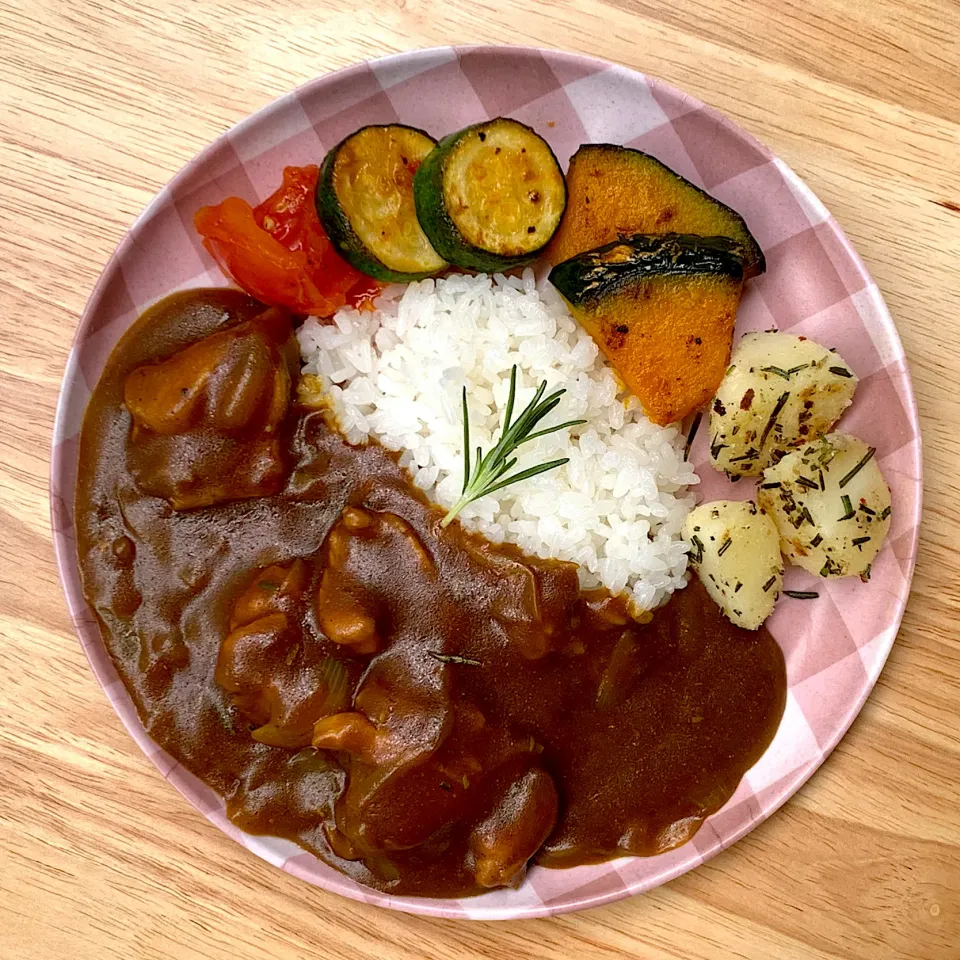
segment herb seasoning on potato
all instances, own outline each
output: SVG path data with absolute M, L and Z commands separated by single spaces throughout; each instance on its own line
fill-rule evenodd
M 852 401 L 859 379 L 840 356 L 807 338 L 774 332 L 747 333 L 735 347 L 730 363 L 711 406 L 709 420 L 711 464 L 732 478 L 759 476 L 768 465 L 775 462 L 791 449 L 827 433 Z

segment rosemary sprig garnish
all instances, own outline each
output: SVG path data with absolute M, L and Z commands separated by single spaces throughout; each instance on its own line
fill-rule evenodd
M 841 496 L 842 505 L 844 508 L 844 515 L 838 520 L 846 520 L 851 519 L 855 516 L 855 512 L 852 506 L 851 497 L 845 494 Z
M 830 372 L 838 376 L 845 378 L 851 378 L 853 375 L 849 370 L 843 367 L 835 366 L 831 366 L 829 369 Z
M 782 592 L 787 596 L 796 599 L 814 599 L 819 597 L 819 593 L 814 591 L 802 591 L 786 590 Z
M 521 444 L 585 422 L 582 418 L 535 431 L 535 427 L 556 408 L 565 389 L 556 390 L 544 399 L 547 383 L 543 381 L 528 405 L 514 422 L 512 418 L 516 393 L 517 368 L 515 364 L 511 372 L 510 385 L 501 437 L 494 447 L 485 455 L 479 446 L 476 451 L 476 460 L 471 463 L 471 450 L 466 385 L 462 394 L 464 460 L 464 479 L 461 497 L 440 522 L 445 528 L 467 504 L 516 482 L 533 477 L 567 463 L 569 459 L 565 457 L 527 468 L 506 476 L 517 463 L 517 457 L 510 457 Z

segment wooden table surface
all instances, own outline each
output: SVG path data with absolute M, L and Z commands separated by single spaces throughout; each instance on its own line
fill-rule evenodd
M 612 958 L 960 958 L 960 558 L 960 392 L 960 44 L 960 6 L 953 0 L 498 0 L 0 0 L 0 716 L 0 954 L 4 959 L 303 958 Z M 235 121 L 306 79 L 367 57 L 420 46 L 505 40 L 583 50 L 659 75 L 731 115 L 792 165 L 836 215 L 880 285 L 904 339 L 918 394 L 925 440 L 926 508 L 914 591 L 894 653 L 865 709 L 829 761 L 782 811 L 709 864 L 652 893 L 592 911 L 547 920 L 488 924 L 426 920 L 368 907 L 318 891 L 264 864 L 214 829 L 172 790 L 125 733 L 90 672 L 73 634 L 54 567 L 47 504 L 48 447 L 61 374 L 80 310 L 111 252 L 147 200 L 197 151 Z

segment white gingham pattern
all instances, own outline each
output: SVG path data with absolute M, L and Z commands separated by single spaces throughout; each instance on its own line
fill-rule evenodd
M 696 866 L 735 841 L 789 798 L 832 750 L 863 705 L 890 650 L 907 600 L 917 544 L 922 488 L 919 424 L 901 341 L 878 291 L 845 236 L 816 197 L 782 162 L 730 121 L 681 92 L 629 69 L 578 55 L 515 47 L 415 50 L 319 78 L 260 111 L 221 137 L 179 173 L 139 218 L 112 258 L 86 307 L 65 373 L 55 430 L 51 482 L 51 510 L 58 561 L 70 610 L 91 666 L 128 730 L 166 778 L 212 822 L 266 860 L 317 885 L 366 902 L 428 915 L 486 919 L 542 916 L 593 906 L 652 888 Z M 783 598 L 769 625 L 786 654 L 789 688 L 787 709 L 775 740 L 726 806 L 709 820 L 689 844 L 663 855 L 564 870 L 532 869 L 524 886 L 459 901 L 390 897 L 358 885 L 287 841 L 246 835 L 227 822 L 220 798 L 149 739 L 110 661 L 80 587 L 72 518 L 79 427 L 87 399 L 114 344 L 145 306 L 176 289 L 225 282 L 191 228 L 195 208 L 235 193 L 255 202 L 276 188 L 284 165 L 320 162 L 325 150 L 362 124 L 401 121 L 441 136 L 465 124 L 507 114 L 535 126 L 549 140 L 563 165 L 581 142 L 622 142 L 646 150 L 740 211 L 766 251 L 769 272 L 750 283 L 739 312 L 738 332 L 775 326 L 836 346 L 861 378 L 857 398 L 841 426 L 878 448 L 877 459 L 892 489 L 894 512 L 890 538 L 874 565 L 872 582 L 821 582 L 794 568 L 787 573 L 787 588 L 818 587 L 821 597 L 811 603 Z M 750 497 L 749 484 L 731 485 L 706 466 L 706 433 L 702 430 L 692 453 L 702 479 L 701 496 Z

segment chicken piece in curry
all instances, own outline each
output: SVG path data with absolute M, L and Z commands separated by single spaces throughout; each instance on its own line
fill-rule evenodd
M 76 530 L 86 595 L 99 620 L 106 645 L 151 737 L 225 799 L 229 818 L 246 831 L 289 838 L 358 881 L 395 894 L 458 897 L 521 883 L 530 865 L 569 866 L 625 855 L 652 855 L 684 843 L 728 798 L 771 740 L 785 705 L 784 657 L 768 631 L 747 632 L 730 625 L 696 580 L 643 622 L 631 617 L 622 600 L 600 591 L 581 592 L 573 564 L 532 558 L 440 522 L 441 511 L 426 501 L 392 454 L 375 444 L 351 447 L 321 411 L 298 403 L 294 318 L 233 291 L 203 290 L 174 295 L 147 312 L 117 346 L 89 404 L 81 440 Z

